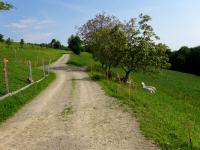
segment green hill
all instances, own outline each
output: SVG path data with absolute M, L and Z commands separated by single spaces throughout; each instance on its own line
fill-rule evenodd
M 130 79 L 134 82 L 134 88 L 129 89 L 127 85 L 116 83 L 115 81 L 107 80 L 98 62 L 94 62 L 91 55 L 87 53 L 83 53 L 79 56 L 75 56 L 73 53 L 70 60 L 70 64 L 77 64 L 81 67 L 81 63 L 85 63 L 83 65 L 91 66 L 90 69 L 91 70 L 90 75 L 93 79 L 98 79 L 97 81 L 102 87 L 108 95 L 115 97 L 119 100 L 120 104 L 124 106 L 125 109 L 131 110 L 138 119 L 140 126 L 143 131 L 144 135 L 152 139 L 160 145 L 162 149 L 191 149 L 191 147 L 194 149 L 200 149 L 200 103 L 200 77 L 193 75 L 174 71 L 164 70 L 159 71 L 161 72 L 151 73 L 139 72 L 132 74 Z M 149 85 L 155 86 L 157 90 L 156 94 L 150 94 L 145 92 L 141 87 L 141 83 L 142 81 Z M 123 71 L 118 68 L 113 68 L 113 73 L 116 78 L 116 74 L 122 75 Z

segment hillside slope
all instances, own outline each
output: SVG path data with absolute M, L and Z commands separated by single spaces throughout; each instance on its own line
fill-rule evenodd
M 199 134 L 200 130 L 200 85 L 200 77 L 194 75 L 172 71 L 166 70 L 161 70 L 158 72 L 151 73 L 149 72 L 138 72 L 131 74 L 130 80 L 134 81 L 134 88 L 129 88 L 128 86 L 114 82 L 115 81 L 106 80 L 104 71 L 102 69 L 99 63 L 93 60 L 89 62 L 83 64 L 90 67 L 90 76 L 98 82 L 106 92 L 109 95 L 117 98 L 122 105 L 126 108 L 131 110 L 137 117 L 140 123 L 140 127 L 143 131 L 146 136 L 158 142 L 163 149 L 187 149 L 193 147 L 193 149 L 200 149 L 200 138 Z M 84 53 L 79 56 L 72 55 L 70 62 L 72 64 L 78 64 L 84 61 L 92 58 L 91 54 Z M 142 81 L 149 85 L 155 86 L 157 89 L 157 91 L 154 95 L 144 92 L 141 87 L 141 83 Z M 113 71 L 114 78 L 118 74 L 123 76 L 123 71 L 119 68 L 114 68 Z

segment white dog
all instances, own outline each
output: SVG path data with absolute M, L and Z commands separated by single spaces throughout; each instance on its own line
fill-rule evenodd
M 146 86 L 144 82 L 141 82 L 142 88 L 146 91 L 151 93 L 155 93 L 156 92 L 156 88 L 152 86 Z

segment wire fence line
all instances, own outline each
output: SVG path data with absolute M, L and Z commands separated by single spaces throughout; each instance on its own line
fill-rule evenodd
M 0 101 L 1 101 L 10 96 L 16 95 L 18 93 L 26 89 L 34 84 L 38 83 L 45 79 L 49 74 L 49 68 L 51 63 L 51 59 L 47 60 L 49 61 L 42 60 L 42 66 L 39 68 L 42 68 L 43 76 L 43 77 L 36 81 L 35 82 L 33 78 L 32 67 L 32 61 L 30 60 L 21 61 L 11 60 L 11 61 L 5 58 L 3 60 L 3 66 L 2 71 L 3 76 L 2 80 L 3 80 L 0 85 L 1 86 L 4 88 L 5 88 L 5 92 L 3 96 L 0 96 Z M 10 63 L 14 63 L 14 65 L 18 63 L 20 64 L 24 63 L 28 66 L 27 73 L 27 77 L 24 78 L 27 78 L 23 80 L 25 80 L 29 81 L 28 82 L 25 86 L 21 87 L 14 91 L 11 91 L 10 88 L 9 72 L 8 65 Z M 17 68 L 17 65 L 16 66 Z

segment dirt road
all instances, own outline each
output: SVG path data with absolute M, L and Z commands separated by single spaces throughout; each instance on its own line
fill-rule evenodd
M 149 141 L 144 138 L 139 129 L 138 124 L 135 119 L 128 112 L 123 112 L 114 99 L 106 96 L 99 86 L 88 78 L 88 75 L 79 68 L 67 66 L 65 64 L 68 59 L 68 55 L 65 55 L 51 66 L 53 71 L 57 74 L 57 79 L 45 90 L 35 98 L 35 99 L 25 106 L 13 117 L 0 126 L 0 150 L 153 150 L 158 148 Z

